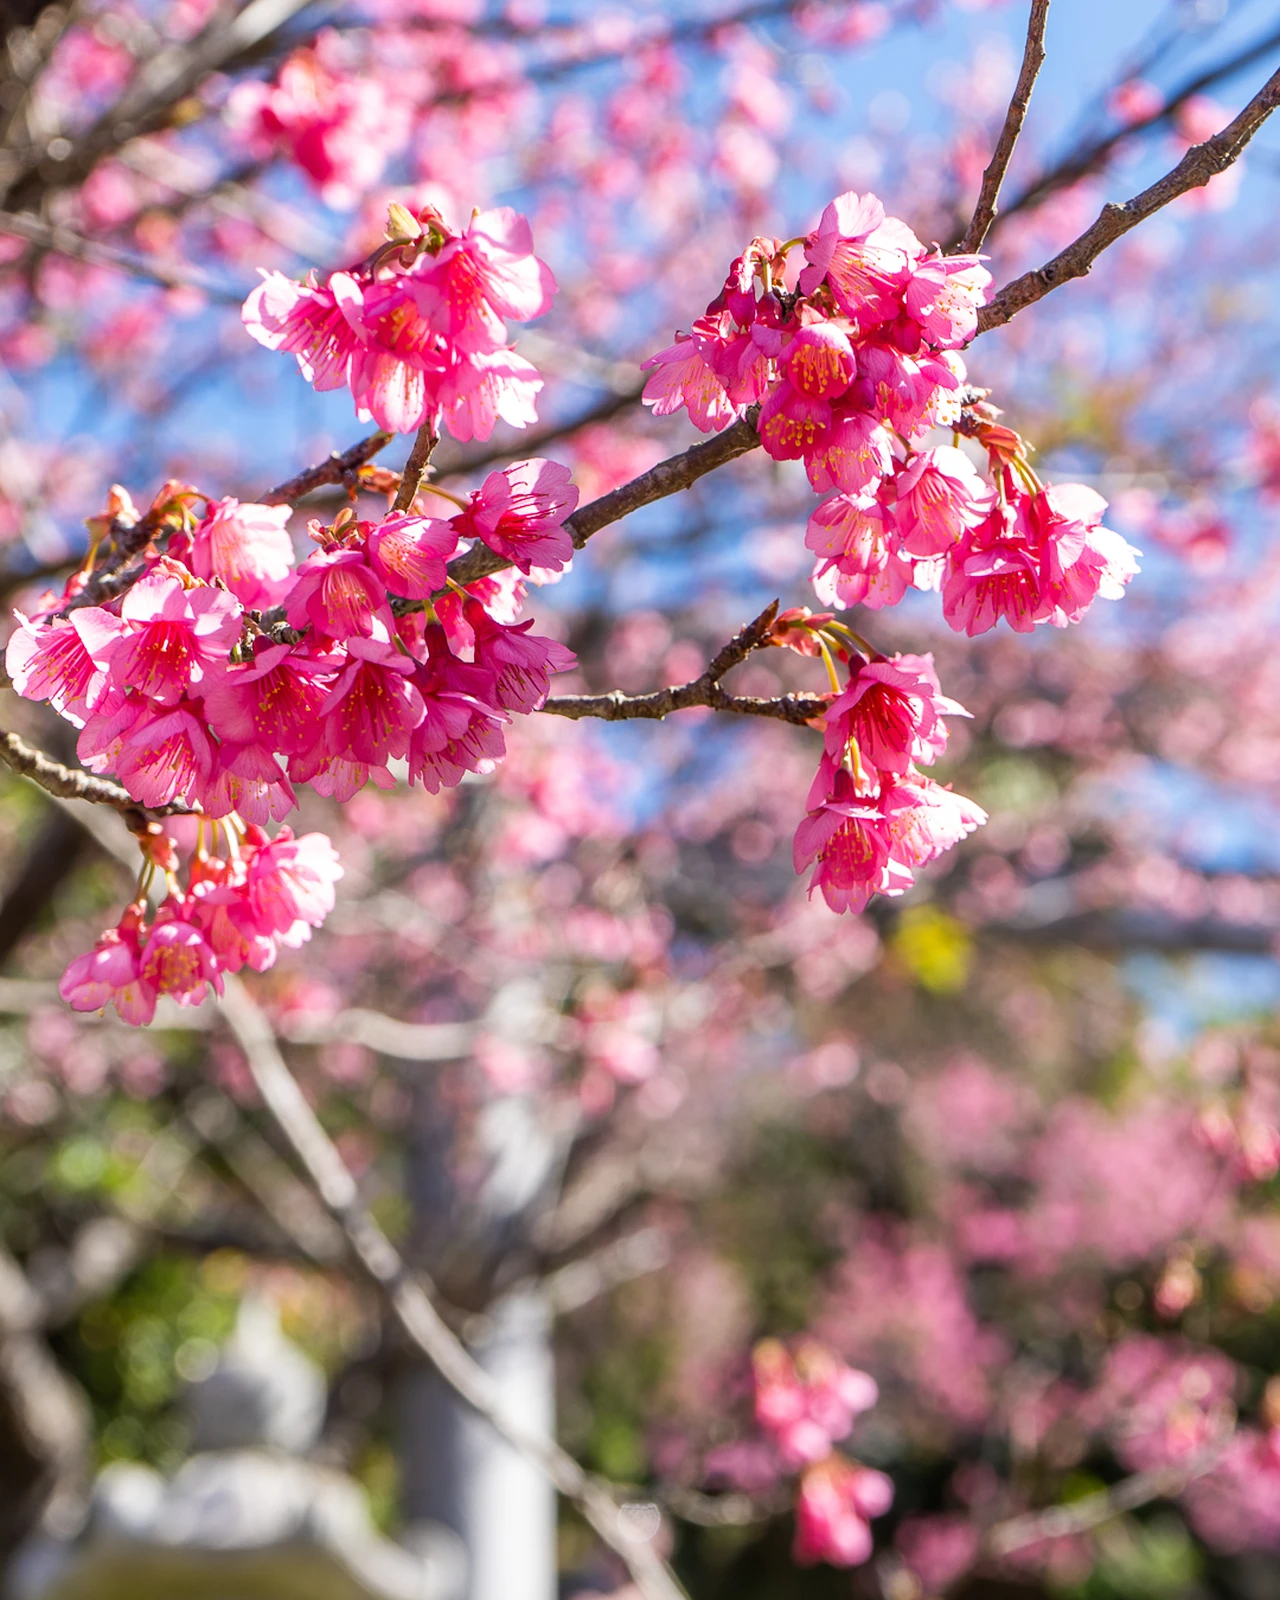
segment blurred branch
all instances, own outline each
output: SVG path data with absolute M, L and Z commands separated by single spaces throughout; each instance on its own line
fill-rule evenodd
M 996 215 L 999 194 L 1026 117 L 1034 84 L 1045 58 L 1044 40 L 1050 0 L 1031 0 L 1023 58 L 1017 81 L 992 158 L 984 172 L 979 197 L 971 221 L 957 249 L 964 254 L 979 250 Z
M 603 1540 L 623 1559 L 646 1600 L 685 1600 L 682 1588 L 651 1542 L 633 1536 L 609 1488 L 589 1474 L 551 1438 L 508 1414 L 497 1383 L 477 1364 L 437 1312 L 421 1276 L 412 1273 L 359 1196 L 355 1180 L 286 1065 L 268 1020 L 239 980 L 228 975 L 221 1008 L 266 1105 L 343 1232 L 364 1272 L 382 1289 L 401 1326 L 453 1390 L 487 1420 L 567 1498 L 572 1501 Z
M 1191 189 L 1202 186 L 1234 163 L 1253 136 L 1280 103 L 1280 71 L 1275 72 L 1232 122 L 1216 136 L 1188 150 L 1178 165 L 1158 181 L 1122 205 L 1106 204 L 1095 224 L 1041 268 L 1027 273 L 1003 287 L 978 313 L 978 333 L 998 327 L 1064 283 L 1088 273 L 1099 255 L 1134 227 Z
M 986 1533 L 983 1547 L 987 1553 L 1001 1558 L 1043 1541 L 1081 1534 L 1158 1499 L 1172 1499 L 1218 1464 L 1234 1433 L 1234 1417 L 1222 1427 L 1208 1445 L 1181 1464 L 1137 1473 L 1113 1486 L 1066 1504 L 1019 1516 L 994 1525 Z
M 164 287 L 193 287 L 219 303 L 238 306 L 243 302 L 244 294 L 211 278 L 196 267 L 170 266 L 138 256 L 105 243 L 90 240 L 61 225 L 51 225 L 29 215 L 0 211 L 0 234 L 21 238 L 56 254 L 91 265 L 112 268 Z

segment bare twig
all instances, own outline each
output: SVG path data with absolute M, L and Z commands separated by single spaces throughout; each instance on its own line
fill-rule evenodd
M 776 600 L 722 648 L 699 677 L 685 683 L 631 696 L 617 690 L 598 695 L 559 696 L 548 699 L 541 708 L 544 712 L 577 720 L 590 717 L 608 721 L 661 719 L 676 711 L 700 707 L 803 724 L 821 715 L 826 709 L 830 699 L 811 695 L 783 696 L 775 699 L 733 695 L 721 688 L 721 679 L 755 650 L 765 646 L 780 604 Z
M 1174 1498 L 1218 1464 L 1233 1434 L 1233 1422 L 1219 1429 L 1210 1443 L 1183 1463 L 1137 1473 L 1109 1488 L 1065 1504 L 1022 1515 L 992 1526 L 984 1537 L 984 1550 L 996 1557 L 1006 1556 L 1046 1540 L 1084 1533 L 1127 1512 L 1159 1499 Z
M 354 483 L 357 469 L 369 461 L 391 442 L 393 434 L 383 430 L 378 430 L 342 453 L 334 452 L 324 461 L 299 473 L 264 494 L 259 503 L 270 505 L 295 503 L 322 486 L 334 484 L 347 485 Z
M 999 193 L 1025 120 L 1034 84 L 1045 57 L 1044 40 L 1050 0 L 1032 0 L 1022 63 L 1005 119 L 990 162 L 984 172 L 978 201 L 966 232 L 958 247 L 963 254 L 978 251 L 996 215 Z
M 412 507 L 438 438 L 433 421 L 427 420 L 418 430 L 410 455 L 403 471 L 393 504 L 393 509 L 398 512 L 406 512 Z
M 1013 316 L 1071 279 L 1087 275 L 1098 256 L 1130 230 L 1186 192 L 1203 185 L 1233 164 L 1264 122 L 1280 104 L 1280 70 L 1272 76 L 1232 122 L 1216 136 L 1188 150 L 1177 166 L 1155 183 L 1122 205 L 1107 203 L 1094 224 L 1043 267 L 1027 273 L 1007 284 L 978 314 L 978 333 L 1006 324 Z
M 1040 175 L 1003 207 L 991 226 L 998 228 L 1015 216 L 1033 208 L 1049 196 L 1102 170 L 1119 147 L 1152 128 L 1167 125 L 1187 102 L 1280 48 L 1280 30 L 1275 30 L 1184 82 L 1166 98 L 1160 108 L 1149 115 L 1135 120 L 1069 154 Z
M 604 1541 L 623 1559 L 646 1600 L 686 1600 L 677 1579 L 650 1542 L 633 1536 L 609 1488 L 589 1474 L 551 1438 L 510 1415 L 496 1381 L 477 1364 L 437 1312 L 424 1279 L 411 1271 L 360 1198 L 353 1176 L 288 1069 L 266 1017 L 237 978 L 228 975 L 221 1008 L 266 1105 L 336 1221 L 340 1224 L 361 1267 L 382 1290 L 402 1327 L 454 1391 L 487 1420 L 567 1498 L 573 1502 Z

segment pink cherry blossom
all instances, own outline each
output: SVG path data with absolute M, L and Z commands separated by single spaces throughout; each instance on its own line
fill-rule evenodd
M 290 755 L 311 745 L 320 711 L 342 659 L 312 655 L 303 647 L 284 644 L 259 647 L 250 663 L 228 666 L 209 675 L 201 689 L 208 723 L 220 739 L 236 744 L 261 744 Z
M 798 825 L 794 843 L 794 866 L 798 874 L 816 862 L 809 888 L 810 895 L 820 889 L 828 906 L 835 911 L 862 911 L 881 884 L 890 853 L 889 826 L 874 801 L 858 794 L 848 771 L 837 769 L 829 791 Z
M 369 565 L 386 588 L 398 595 L 413 599 L 427 599 L 445 585 L 447 563 L 458 547 L 459 531 L 451 521 L 406 513 L 396 513 L 385 518 L 368 532 L 366 548 Z
M 991 275 L 975 256 L 946 256 L 934 255 L 912 266 L 904 297 L 906 310 L 933 346 L 941 348 L 962 346 L 972 339 L 977 330 L 977 314 L 992 280 Z
M 107 672 L 94 658 L 101 660 L 105 648 L 124 630 L 120 620 L 101 607 L 79 607 L 68 619 L 34 624 L 19 612 L 14 613 L 19 624 L 6 645 L 5 667 L 15 691 L 24 698 L 49 701 L 64 718 L 81 728 L 107 692 Z
M 910 262 L 924 251 L 905 226 L 886 219 L 882 204 L 873 196 L 847 192 L 827 205 L 817 228 L 803 243 L 808 264 L 799 277 L 800 292 L 810 295 L 824 279 L 829 284 L 842 311 L 865 327 L 891 319 L 898 313 Z
M 197 1005 L 204 999 L 207 985 L 221 995 L 224 985 L 214 954 L 199 927 L 187 919 L 185 907 L 168 899 L 160 908 L 142 949 L 138 968 L 140 981 L 158 994 L 169 994 L 181 1005 Z
M 573 557 L 573 542 L 564 522 L 578 504 L 578 493 L 567 467 L 538 458 L 514 463 L 487 476 L 481 488 L 472 495 L 469 508 L 454 519 L 454 528 L 465 537 L 477 537 L 527 574 L 535 567 L 560 572 Z
M 163 705 L 176 705 L 193 685 L 201 683 L 208 665 L 224 660 L 242 632 L 242 606 L 233 596 L 209 586 L 187 588 L 175 574 L 157 569 L 134 584 L 121 603 L 121 630 L 95 645 L 95 658 L 114 685 L 136 691 Z
M 291 626 L 299 630 L 310 627 L 319 640 L 345 640 L 355 636 L 389 638 L 393 624 L 384 584 L 367 561 L 361 548 L 340 548 L 317 551 L 298 568 L 296 579 L 285 601 L 285 614 Z
M 703 432 L 721 431 L 737 418 L 739 407 L 730 397 L 718 372 L 690 335 L 680 335 L 675 342 L 640 365 L 652 374 L 646 381 L 642 398 L 656 416 L 671 415 L 682 407 L 687 408 L 691 422 Z
M 905 773 L 914 761 L 932 762 L 947 744 L 943 715 L 968 715 L 960 705 L 941 694 L 931 655 L 922 657 L 898 655 L 891 660 L 882 658 L 858 664 L 846 688 L 831 704 L 826 717 L 826 750 L 838 761 L 851 740 L 856 742 L 862 760 L 884 773 Z
M 539 708 L 548 696 L 550 674 L 572 669 L 577 663 L 573 652 L 557 641 L 532 635 L 533 618 L 513 627 L 506 627 L 493 621 L 477 600 L 467 600 L 466 615 L 473 631 L 475 663 L 492 675 L 496 703 L 505 710 L 529 713 Z
M 321 707 L 318 737 L 329 754 L 377 766 L 407 754 L 411 732 L 426 715 L 422 697 L 410 679 L 416 663 L 389 643 L 355 636 L 347 641 L 348 660 Z
M 942 446 L 916 454 L 894 478 L 895 498 L 893 513 L 905 553 L 927 558 L 947 552 L 968 529 L 976 526 L 991 512 L 994 496 L 966 455 L 956 447 Z
M 293 546 L 287 531 L 291 507 L 245 504 L 231 498 L 211 503 L 208 513 L 192 532 L 190 553 L 184 558 L 193 573 L 207 582 L 217 577 L 246 608 L 266 609 L 283 599 L 294 564 Z
M 797 1564 L 812 1565 L 824 1561 L 836 1566 L 855 1566 L 867 1561 L 873 1548 L 869 1519 L 885 1514 L 893 1501 L 893 1484 L 887 1476 L 834 1454 L 808 1468 L 802 1476 L 796 1511 L 796 1531 L 792 1554 Z
M 59 991 L 63 999 L 76 1011 L 95 1011 L 113 1003 L 122 1020 L 134 1026 L 146 1026 L 154 1017 L 157 995 L 155 985 L 142 977 L 140 931 L 144 908 L 132 905 L 124 914 L 118 926 L 108 929 L 100 938 L 92 951 L 72 961 L 60 981 Z
M 528 220 L 507 206 L 477 213 L 461 236 L 450 238 L 436 255 L 419 257 L 407 286 L 432 323 L 461 351 L 495 351 L 506 343 L 505 319 L 528 322 L 549 312 L 557 285 L 549 268 L 535 254 Z

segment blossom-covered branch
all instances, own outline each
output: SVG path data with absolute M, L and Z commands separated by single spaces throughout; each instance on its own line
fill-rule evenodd
M 1253 136 L 1280 103 L 1280 71 L 1276 72 L 1223 131 L 1187 151 L 1175 169 L 1122 205 L 1107 203 L 1095 223 L 1047 264 L 1020 277 L 1003 287 L 978 313 L 979 333 L 1006 324 L 1013 316 L 1070 280 L 1087 274 L 1100 254 L 1139 224 L 1188 191 L 1204 185 L 1235 162 Z
M 27 778 L 55 797 L 108 805 L 136 819 L 143 818 L 144 812 L 138 801 L 121 785 L 79 769 L 74 769 L 54 760 L 12 731 L 0 731 L 0 759 L 15 772 Z M 181 813 L 190 809 L 180 804 L 158 808 L 165 814 Z
M 979 198 L 967 230 L 956 247 L 961 254 L 979 250 L 996 215 L 999 194 L 1026 117 L 1034 84 L 1045 58 L 1044 38 L 1048 18 L 1049 0 L 1032 0 L 1022 63 L 1007 113 L 990 162 L 984 172 Z

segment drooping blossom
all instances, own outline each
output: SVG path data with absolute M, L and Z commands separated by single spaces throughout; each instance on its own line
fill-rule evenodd
M 206 584 L 187 587 L 173 571 L 156 570 L 137 581 L 124 597 L 120 613 L 122 628 L 95 646 L 95 663 L 104 670 L 109 683 L 122 690 L 132 690 L 162 705 L 175 706 L 193 686 L 200 684 L 209 665 L 225 658 L 240 636 L 242 607 L 234 597 Z
M 775 1339 L 760 1341 L 752 1355 L 756 1419 L 776 1443 L 782 1462 L 790 1468 L 822 1459 L 830 1453 L 831 1446 L 849 1435 L 856 1417 L 874 1405 L 879 1391 L 872 1377 L 845 1364 L 815 1339 L 803 1339 L 792 1352 Z
M 792 1551 L 793 1559 L 802 1566 L 823 1562 L 842 1567 L 858 1566 L 868 1559 L 874 1547 L 869 1520 L 885 1513 L 893 1502 L 893 1483 L 885 1474 L 859 1465 L 835 1453 L 807 1468 L 801 1480 L 796 1508 L 796 1530 Z
M 105 931 L 92 951 L 73 960 L 60 980 L 59 991 L 63 999 L 76 1011 L 97 1011 L 113 1003 L 122 1021 L 135 1026 L 146 1026 L 154 1017 L 157 995 L 156 987 L 142 977 L 140 929 L 146 906 L 132 905 L 125 912 L 118 925 Z

